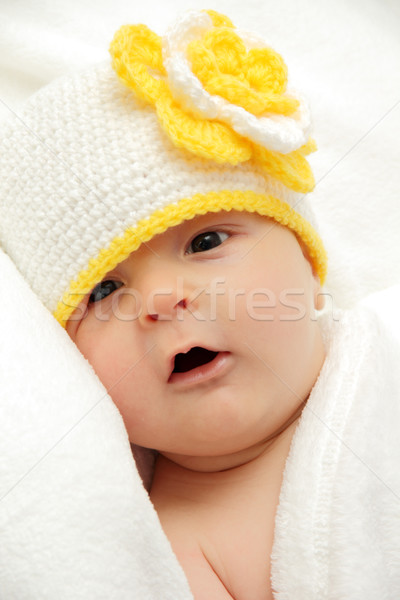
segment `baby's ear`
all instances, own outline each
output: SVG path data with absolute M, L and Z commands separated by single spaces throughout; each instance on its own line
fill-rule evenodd
M 314 296 L 314 305 L 315 309 L 319 311 L 323 309 L 325 305 L 325 296 L 322 292 L 322 290 L 319 278 L 317 274 L 313 273 Z
M 305 259 L 309 265 L 311 274 L 313 278 L 313 286 L 314 308 L 317 310 L 322 310 L 325 305 L 325 297 L 322 292 L 322 288 L 319 277 L 314 267 L 307 248 L 303 242 L 299 238 L 298 241 Z

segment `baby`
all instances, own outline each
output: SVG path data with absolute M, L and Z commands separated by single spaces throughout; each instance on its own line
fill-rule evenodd
M 270 565 L 275 515 L 285 463 L 296 424 L 324 361 L 325 352 L 315 310 L 320 307 L 320 279 L 325 259 L 321 242 L 301 213 L 299 198 L 289 188 L 310 189 L 310 175 L 302 153 L 309 136 L 305 105 L 286 90 L 284 65 L 280 57 L 257 41 L 248 53 L 243 42 L 226 18 L 207 12 L 187 15 L 167 37 L 170 54 L 163 60 L 183 104 L 197 102 L 192 74 L 174 46 L 187 40 L 196 75 L 205 79 L 205 88 L 226 97 L 205 96 L 228 115 L 229 124 L 192 117 L 192 105 L 183 113 L 164 80 L 149 76 L 148 66 L 163 70 L 154 36 L 144 28 L 122 28 L 111 45 L 115 68 L 125 82 L 154 105 L 169 139 L 147 109 L 139 109 L 130 95 L 125 101 L 133 121 L 146 110 L 146 122 L 135 132 L 142 154 L 164 153 L 162 173 L 155 164 L 139 169 L 140 187 L 154 186 L 154 208 L 134 194 L 147 231 L 128 233 L 136 242 L 129 241 L 117 262 L 88 293 L 66 325 L 68 333 L 95 370 L 121 412 L 131 441 L 159 452 L 150 496 L 173 548 L 186 573 L 196 599 L 271 599 Z M 256 141 L 238 136 L 230 125 L 241 118 L 239 129 L 254 129 Z M 144 52 L 154 52 L 149 65 L 143 69 Z M 250 157 L 234 167 L 240 153 Z M 178 152 L 171 148 L 171 140 L 184 149 Z M 252 112 L 231 104 L 231 97 Z M 180 199 L 172 203 L 164 197 L 172 194 Z M 260 147 L 258 137 L 268 140 Z M 154 137 L 147 141 L 150 127 Z M 265 112 L 271 117 L 255 116 Z
M 324 359 L 324 347 L 314 312 L 318 304 L 319 285 L 305 252 L 292 231 L 257 213 L 223 211 L 195 217 L 152 238 L 107 274 L 79 306 L 79 319 L 71 318 L 66 330 L 97 372 L 123 416 L 130 440 L 161 452 L 156 464 L 151 496 L 165 530 L 186 573 L 196 598 L 271 598 L 269 556 L 271 552 L 276 511 L 284 467 L 294 429 Z M 138 298 L 144 299 L 138 312 Z
M 307 105 L 302 96 L 287 86 L 287 70 L 282 58 L 259 37 L 235 29 L 228 18 L 212 11 L 187 12 L 162 40 L 143 25 L 122 27 L 112 42 L 113 69 L 104 66 L 86 75 L 73 77 L 37 95 L 30 117 L 10 141 L 22 145 L 32 167 L 29 173 L 22 166 L 12 192 L 17 199 L 3 217 L 3 244 L 30 283 L 93 367 L 121 413 L 131 442 L 158 451 L 150 495 L 168 538 L 186 574 L 196 600 L 265 600 L 273 597 L 271 559 L 284 472 L 298 425 L 327 355 L 316 313 L 323 306 L 321 290 L 326 271 L 326 255 L 305 196 L 315 185 L 306 155 L 314 149 Z M 30 129 L 42 132 L 39 146 Z M 27 196 L 27 179 L 31 187 L 34 172 L 34 192 Z

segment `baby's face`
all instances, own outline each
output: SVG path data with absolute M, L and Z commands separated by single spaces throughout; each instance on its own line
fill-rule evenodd
M 107 275 L 84 301 L 87 308 L 85 318 L 72 317 L 67 326 L 68 333 L 95 370 L 121 412 L 131 441 L 137 444 L 157 449 L 177 461 L 182 457 L 224 456 L 232 455 L 272 437 L 300 411 L 316 379 L 324 359 L 324 351 L 319 328 L 314 316 L 319 286 L 296 238 L 289 230 L 264 217 L 251 213 L 221 212 L 197 217 L 153 238 Z

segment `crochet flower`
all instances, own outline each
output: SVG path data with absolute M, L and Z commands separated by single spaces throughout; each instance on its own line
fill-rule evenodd
M 273 176 L 294 191 L 305 193 L 314 188 L 314 177 L 305 156 L 316 148 L 309 136 L 311 122 L 307 104 L 300 95 L 287 89 L 287 69 L 282 58 L 259 37 L 236 29 L 228 18 L 213 11 L 189 11 L 161 38 L 143 25 L 123 26 L 116 34 L 110 48 L 114 68 L 121 80 L 139 97 L 154 106 L 161 125 L 176 146 L 186 149 L 199 156 L 222 163 L 238 164 L 252 159 L 266 175 Z

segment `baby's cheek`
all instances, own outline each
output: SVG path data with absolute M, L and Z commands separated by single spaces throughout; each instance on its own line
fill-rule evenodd
M 125 425 L 131 437 L 152 419 L 155 417 L 151 415 L 152 406 L 151 395 L 155 393 L 150 390 L 152 380 L 150 374 L 149 370 L 143 360 L 139 365 L 122 359 L 116 367 L 114 364 L 114 378 L 107 372 L 105 378 L 109 385 L 109 394 L 119 410 L 124 420 Z
M 245 298 L 245 304 L 244 309 L 248 318 L 254 321 L 265 322 L 269 322 L 273 320 L 276 309 L 277 302 L 275 293 L 270 289 L 265 287 L 255 286 L 247 290 Z
M 118 360 L 118 349 L 112 339 L 99 327 L 93 327 L 89 320 L 87 321 L 82 321 L 76 331 L 72 338 L 79 350 L 92 366 L 104 386 L 108 389 L 117 381 L 120 376 L 120 364 Z

